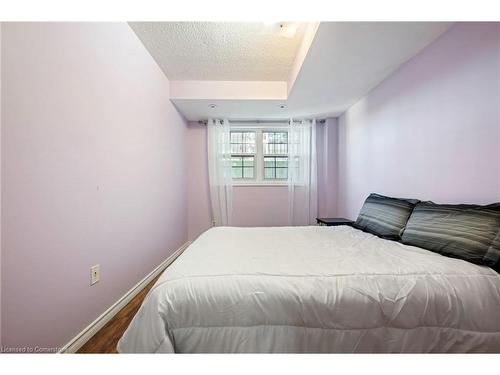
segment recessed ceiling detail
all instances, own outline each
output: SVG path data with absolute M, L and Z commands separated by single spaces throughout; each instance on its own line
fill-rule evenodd
M 250 81 L 287 81 L 300 46 L 305 28 L 305 24 L 297 23 L 277 23 L 273 24 L 257 23 L 191 22 L 131 22 L 130 25 L 170 80 Z
M 439 22 L 359 22 L 277 23 L 269 25 L 262 23 L 152 23 L 130 23 L 130 25 L 170 80 L 170 99 L 186 119 L 193 121 L 214 117 L 246 120 L 255 119 L 273 119 L 315 117 L 337 117 L 352 105 L 451 27 L 453 23 Z

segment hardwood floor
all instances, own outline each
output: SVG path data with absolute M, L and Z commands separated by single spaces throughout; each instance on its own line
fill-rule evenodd
M 79 349 L 77 353 L 117 353 L 116 346 L 123 333 L 126 329 L 142 303 L 145 297 L 156 281 L 160 277 L 158 276 L 150 283 L 137 295 L 121 310 L 100 330 L 85 344 Z

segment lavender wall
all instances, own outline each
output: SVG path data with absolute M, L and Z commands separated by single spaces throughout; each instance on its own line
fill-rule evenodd
M 206 230 L 212 226 L 210 196 L 208 176 L 207 139 L 207 131 L 206 126 L 201 125 L 196 122 L 188 122 L 187 140 L 188 184 L 188 239 L 193 240 Z
M 317 126 L 317 148 L 318 170 L 318 216 L 323 218 L 328 217 L 336 217 L 338 209 L 337 204 L 338 193 L 337 189 L 338 167 L 338 120 L 335 118 L 327 118 L 324 126 Z
M 486 203 L 500 200 L 500 23 L 458 23 L 430 46 L 403 66 L 394 74 L 348 110 L 339 118 L 339 214 L 355 218 L 366 196 L 371 192 L 443 202 Z
M 200 234 L 211 227 L 211 210 L 209 192 L 207 164 L 207 127 L 191 121 L 188 125 L 188 200 L 188 225 L 189 239 L 193 240 Z M 233 186 L 233 226 L 283 226 L 288 225 L 288 186 Z M 318 190 L 319 214 L 325 216 L 334 216 L 336 211 L 336 183 L 337 123 L 336 119 L 328 119 L 326 125 L 319 125 L 317 135 L 318 165 Z
M 1 90 L 2 84 L 2 73 L 1 75 L 2 67 L 2 32 L 3 24 L 4 23 L 0 22 L 0 167 L 1 165 L 1 153 L 2 135 L 1 137 L 2 131 L 2 94 L 1 96 L 2 88 Z M 0 215 L 0 347 L 4 346 L 3 345 L 2 336 L 2 326 L 1 322 L 2 320 L 2 289 L 1 285 L 2 281 L 2 261 L 1 263 L 2 257 L 2 236 L 1 213 Z M 1 181 L 1 172 L 0 174 L 0 197 L 1 195 L 2 186 Z M 0 200 L 0 214 L 1 212 L 1 198 Z
M 2 31 L 2 212 L 2 340 L 4 346 L 28 346 L 58 347 L 67 342 L 187 240 L 187 210 L 185 148 L 186 124 L 169 101 L 169 82 L 127 24 L 91 23 L 6 23 Z M 101 264 L 101 282 L 89 287 L 90 266 Z

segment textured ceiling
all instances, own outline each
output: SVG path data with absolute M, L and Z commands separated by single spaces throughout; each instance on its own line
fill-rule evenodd
M 189 22 L 130 22 L 129 24 L 138 36 L 170 80 L 208 80 L 231 81 L 287 81 L 305 29 L 305 24 L 288 24 L 287 30 L 296 29 L 295 35 L 291 36 L 282 30 L 259 23 Z
M 242 85 L 240 90 L 231 90 L 238 95 L 222 100 L 214 95 L 194 98 L 171 97 L 172 101 L 181 113 L 189 120 L 207 119 L 211 117 L 237 119 L 285 119 L 291 117 L 336 117 L 357 101 L 394 72 L 403 64 L 425 48 L 451 27 L 452 23 L 428 22 L 321 22 L 294 84 L 287 98 L 282 100 L 275 98 L 257 100 L 249 99 L 238 93 L 248 89 Z M 192 92 L 200 93 L 200 87 Z M 211 108 L 210 104 L 215 104 L 216 108 Z M 287 108 L 280 108 L 283 103 Z

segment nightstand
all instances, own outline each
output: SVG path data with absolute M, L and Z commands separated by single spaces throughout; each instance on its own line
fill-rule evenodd
M 317 222 L 318 225 L 323 226 L 333 226 L 346 225 L 351 226 L 354 222 L 354 221 L 343 218 L 316 218 Z

